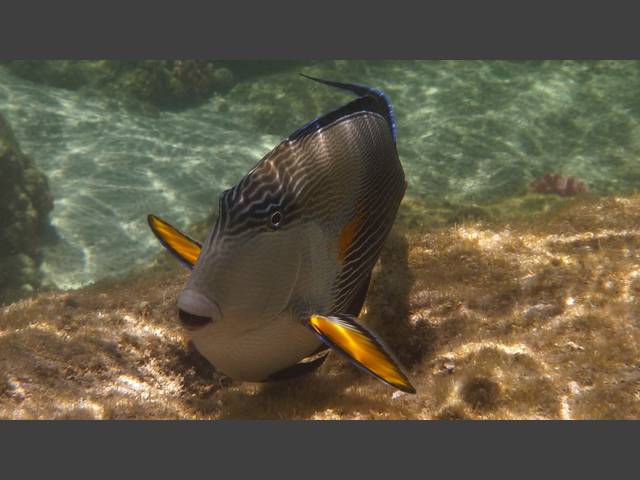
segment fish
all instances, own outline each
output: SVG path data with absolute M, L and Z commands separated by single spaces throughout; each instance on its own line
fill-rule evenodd
M 316 370 L 332 351 L 338 352 L 357 367 L 390 386 L 408 393 L 417 393 L 406 371 L 382 339 L 358 321 L 369 287 L 372 271 L 393 224 L 407 185 L 397 151 L 396 120 L 390 99 L 382 90 L 362 85 L 325 80 L 301 74 L 304 78 L 355 94 L 357 98 L 317 118 L 295 131 L 268 153 L 235 185 L 220 194 L 217 220 L 201 244 L 156 215 L 149 214 L 148 224 L 160 243 L 184 265 L 192 271 L 177 300 L 178 318 L 196 348 L 217 370 L 234 379 L 250 382 L 266 382 L 295 378 Z

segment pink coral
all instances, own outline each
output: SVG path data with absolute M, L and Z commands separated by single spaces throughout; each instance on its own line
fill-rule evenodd
M 584 193 L 588 191 L 588 189 L 584 182 L 570 176 L 563 176 L 556 174 L 551 174 L 547 173 L 542 177 L 536 178 L 529 183 L 529 187 L 533 192 L 548 194 L 555 194 L 564 197 L 573 196 L 580 193 Z

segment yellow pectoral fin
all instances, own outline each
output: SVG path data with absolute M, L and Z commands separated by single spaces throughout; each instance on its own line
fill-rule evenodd
M 396 388 L 409 393 L 416 393 L 416 391 L 403 371 L 378 339 L 355 321 L 351 316 L 330 316 L 312 315 L 309 320 L 309 327 L 327 344 L 345 355 L 358 366 L 378 378 Z
M 163 220 L 153 215 L 148 215 L 148 222 L 152 231 L 165 248 L 189 268 L 193 267 L 201 251 L 201 245 Z

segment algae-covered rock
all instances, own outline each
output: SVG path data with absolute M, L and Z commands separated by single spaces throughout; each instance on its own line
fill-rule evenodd
M 31 61 L 15 60 L 4 62 L 5 66 L 16 75 L 35 82 L 73 90 L 80 89 L 91 92 L 118 97 L 130 97 L 147 102 L 160 108 L 179 109 L 191 107 L 204 101 L 217 92 L 225 91 L 234 84 L 234 75 L 230 69 L 208 60 L 167 60 L 121 61 L 110 60 L 94 61 L 65 61 L 59 60 Z
M 0 304 L 7 302 L 30 293 L 40 285 L 41 275 L 39 270 L 40 258 L 39 249 L 43 242 L 43 236 L 49 227 L 48 214 L 53 207 L 53 201 L 48 186 L 46 177 L 34 164 L 32 160 L 21 151 L 6 120 L 0 115 Z
M 89 83 L 91 79 L 91 67 L 96 62 L 67 60 L 14 60 L 4 62 L 11 72 L 20 77 L 38 83 L 69 89 L 77 89 Z
M 161 108 L 183 108 L 195 105 L 205 100 L 216 92 L 225 90 L 232 86 L 234 81 L 233 74 L 229 69 L 217 66 L 213 61 L 183 60 L 171 61 L 146 61 L 138 62 L 130 68 L 120 68 L 121 72 L 109 87 L 115 91 L 121 89 L 138 98 L 149 102 Z
M 319 371 L 305 378 L 282 383 L 256 384 L 235 382 L 218 373 L 188 344 L 176 320 L 175 300 L 186 279 L 187 271 L 162 261 L 152 269 L 124 280 L 103 281 L 83 289 L 62 293 L 48 293 L 15 303 L 0 311 L 0 418 L 232 418 L 367 419 L 408 418 L 418 419 L 551 418 L 639 418 L 640 379 L 640 195 L 626 198 L 575 198 L 536 214 L 536 220 L 514 217 L 507 223 L 494 220 L 468 219 L 455 224 L 407 228 L 400 222 L 391 233 L 375 271 L 361 319 L 383 338 L 407 369 L 417 390 L 416 396 L 398 392 L 358 370 L 340 356 L 333 353 Z
M 531 220 L 538 215 L 549 214 L 570 205 L 592 198 L 587 194 L 583 194 L 579 199 L 563 198 L 553 195 L 546 195 L 535 193 L 529 193 L 521 195 L 507 197 L 501 199 L 479 203 L 472 203 L 454 202 L 443 200 L 426 203 L 411 195 L 406 195 L 399 210 L 396 225 L 406 229 L 434 228 L 469 222 L 479 221 L 496 224 L 515 221 Z

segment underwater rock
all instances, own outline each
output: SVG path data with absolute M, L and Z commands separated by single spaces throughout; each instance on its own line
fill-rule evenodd
M 445 200 L 425 202 L 412 195 L 407 194 L 398 213 L 397 224 L 409 229 L 431 227 L 442 227 L 455 224 L 479 221 L 490 223 L 503 223 L 531 218 L 536 215 L 549 213 L 560 209 L 574 199 L 541 194 L 527 193 L 528 194 L 479 203 L 472 203 L 452 202 Z
M 220 92 L 229 88 L 233 85 L 234 78 L 232 73 L 229 69 L 217 66 L 215 62 L 199 60 L 168 60 L 164 61 L 146 61 L 138 62 L 129 69 L 123 70 L 121 75 L 116 79 L 116 85 L 135 97 L 147 101 L 160 108 L 180 109 L 194 106 L 204 101 L 216 92 Z
M 176 298 L 188 274 L 160 256 L 154 267 L 125 279 L 104 281 L 72 292 L 44 293 L 0 309 L 0 418 L 200 418 L 385 419 L 640 418 L 640 347 L 640 194 L 631 197 L 574 199 L 532 220 L 525 218 L 504 223 L 470 220 L 453 225 L 408 228 L 400 223 L 394 229 L 375 268 L 362 320 L 376 329 L 408 369 L 418 395 L 401 395 L 365 374 L 338 355 L 331 355 L 319 371 L 303 379 L 271 384 L 236 383 L 216 372 L 187 342 L 176 319 Z
M 162 60 L 128 61 L 105 60 L 99 61 L 70 61 L 54 60 L 38 61 L 15 60 L 2 62 L 13 74 L 34 82 L 74 90 L 78 89 L 118 97 L 130 97 L 147 102 L 159 108 L 180 109 L 191 107 L 203 102 L 215 93 L 226 90 L 234 85 L 234 75 L 228 67 L 219 66 L 217 62 L 205 60 Z
M 63 88 L 75 90 L 85 85 L 91 81 L 91 65 L 97 62 L 65 60 L 10 60 L 2 63 L 15 75 L 34 82 L 53 86 Z
M 551 174 L 547 173 L 542 177 L 532 180 L 529 184 L 529 188 L 536 193 L 549 194 L 555 194 L 563 197 L 574 196 L 580 193 L 584 193 L 588 191 L 587 187 L 582 181 L 570 176 L 563 176 L 556 174 Z
M 22 152 L 7 121 L 0 114 L 0 301 L 0 305 L 31 293 L 40 286 L 41 279 L 40 264 L 40 248 L 43 244 L 45 235 L 51 227 L 47 216 L 53 207 L 53 199 L 48 187 L 47 178 L 35 165 L 31 159 Z
M 303 71 L 316 62 L 297 60 L 254 60 L 250 61 L 242 60 L 220 60 L 215 63 L 232 71 L 239 79 L 244 80 L 271 74 L 278 72 L 296 72 Z

